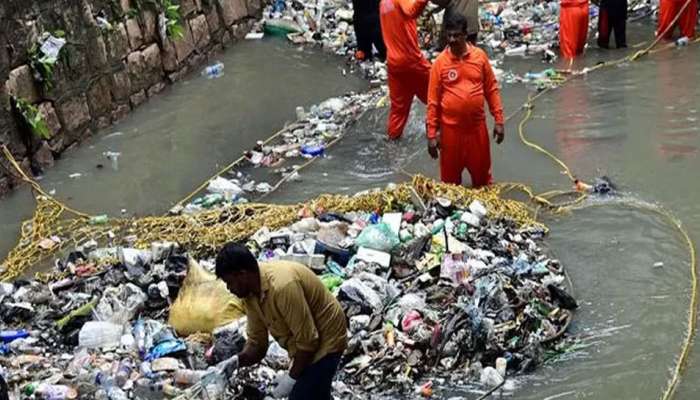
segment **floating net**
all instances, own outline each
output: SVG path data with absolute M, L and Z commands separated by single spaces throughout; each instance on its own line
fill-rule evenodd
M 5 281 L 17 278 L 30 268 L 66 249 L 72 249 L 93 239 L 101 244 L 109 243 L 114 246 L 124 245 L 147 249 L 153 242 L 162 241 L 176 242 L 195 256 L 202 257 L 212 255 L 226 242 L 247 238 L 264 226 L 274 230 L 291 224 L 306 211 L 332 210 L 338 212 L 388 210 L 398 203 L 421 203 L 437 197 L 447 198 L 456 204 L 467 205 L 477 199 L 487 206 L 491 217 L 511 219 L 521 226 L 532 226 L 545 227 L 534 219 L 534 212 L 526 203 L 504 197 L 505 193 L 519 188 L 515 185 L 496 185 L 488 188 L 474 189 L 440 183 L 417 174 L 411 181 L 382 190 L 376 190 L 352 196 L 334 195 L 323 195 L 307 203 L 294 205 L 250 204 L 231 205 L 194 214 L 137 218 L 123 218 L 101 219 L 77 212 L 56 199 L 41 192 L 36 196 L 37 208 L 32 218 L 22 224 L 19 242 L 9 253 L 1 266 L 0 280 Z M 39 272 L 37 279 L 46 280 L 52 277 Z

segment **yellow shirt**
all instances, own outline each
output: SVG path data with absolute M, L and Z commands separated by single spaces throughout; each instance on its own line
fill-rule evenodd
M 339 303 L 318 278 L 309 268 L 299 263 L 284 261 L 260 263 L 261 287 L 261 295 L 248 297 L 243 301 L 246 308 L 248 340 L 256 347 L 267 349 L 268 343 L 268 331 L 289 354 L 293 359 L 297 351 L 316 351 L 313 362 L 317 362 L 327 354 L 344 351 L 347 345 L 347 326 L 345 316 Z

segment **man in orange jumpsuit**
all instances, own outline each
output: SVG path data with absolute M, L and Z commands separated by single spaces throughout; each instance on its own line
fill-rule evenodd
M 663 39 L 672 39 L 675 30 L 675 26 L 671 27 L 671 24 L 683 8 L 687 0 L 661 0 L 660 2 L 658 26 L 657 31 L 657 35 L 665 34 Z M 680 27 L 681 36 L 692 38 L 695 36 L 695 32 L 698 16 L 698 5 L 697 0 L 690 0 L 690 2 L 684 10 L 677 21 L 677 23 Z
M 571 59 L 578 55 L 582 54 L 587 41 L 589 16 L 589 5 L 588 0 L 561 0 L 560 5 L 560 51 L 563 58 Z
M 494 137 L 499 144 L 503 141 L 505 133 L 503 110 L 497 81 L 486 53 L 479 48 L 467 42 L 467 21 L 461 14 L 453 14 L 445 23 L 448 46 L 437 58 L 430 72 L 427 125 L 428 151 L 435 160 L 439 154 L 441 178 L 444 183 L 462 184 L 462 173 L 465 168 L 469 171 L 473 187 L 480 187 L 492 183 L 491 169 L 490 146 L 484 106 L 484 99 L 488 103 L 489 109 L 495 120 Z
M 390 139 L 400 139 L 406 125 L 414 97 L 417 96 L 423 103 L 427 103 L 427 93 L 430 69 L 430 64 L 423 55 L 419 47 L 416 20 L 426 7 L 428 0 L 382 0 L 380 4 L 380 17 L 383 38 L 387 49 L 387 60 L 389 95 L 391 102 L 388 129 L 388 135 Z

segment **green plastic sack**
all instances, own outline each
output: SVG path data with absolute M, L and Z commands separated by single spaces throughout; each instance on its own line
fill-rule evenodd
M 171 307 L 168 322 L 180 336 L 188 336 L 195 333 L 210 333 L 216 328 L 227 324 L 242 317 L 245 313 L 242 301 L 229 292 L 224 282 L 217 279 L 215 275 L 208 272 L 195 261 L 190 258 L 187 275 L 175 301 Z
M 364 229 L 357 238 L 355 242 L 358 247 L 366 247 L 377 251 L 390 252 L 392 249 L 400 244 L 400 240 L 397 234 L 396 235 L 386 223 L 379 223 L 378 224 L 370 225 L 364 228 Z

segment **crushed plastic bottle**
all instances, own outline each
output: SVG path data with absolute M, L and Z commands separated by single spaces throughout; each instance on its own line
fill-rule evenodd
M 204 69 L 201 74 L 204 78 L 211 79 L 219 78 L 224 75 L 224 68 L 225 68 L 223 63 L 219 61 L 205 68 Z

